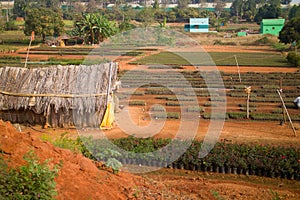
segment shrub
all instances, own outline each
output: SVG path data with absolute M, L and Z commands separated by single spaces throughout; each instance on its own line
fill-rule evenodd
M 203 112 L 206 110 L 202 107 L 196 106 L 188 106 L 187 111 L 188 112 Z
M 255 45 L 267 45 L 272 44 L 272 43 L 268 37 L 264 36 L 264 37 L 259 39 L 254 42 Z
M 162 112 L 164 113 L 156 113 L 152 115 L 153 118 L 158 119 L 167 119 L 165 118 L 172 119 L 180 119 L 180 113 L 178 112 L 166 112 L 168 113 Z
M 278 51 L 282 51 L 281 52 L 285 51 L 288 47 L 288 46 L 282 43 L 275 43 L 271 46 Z
M 160 105 L 155 105 L 151 107 L 151 110 L 154 111 L 165 112 L 165 110 L 164 106 Z
M 172 95 L 173 93 L 172 91 L 167 88 L 149 88 L 146 90 L 146 94 L 150 94 L 155 95 L 153 94 L 162 95 Z
M 212 113 L 204 113 L 203 116 L 204 119 L 226 119 L 224 120 L 228 119 L 228 114 L 225 114 L 225 117 L 224 114 L 220 113 L 214 113 L 213 117 L 211 114 Z
M 165 105 L 170 106 L 180 106 L 180 103 L 176 101 L 169 101 L 165 103 L 167 104 Z
M 278 121 L 282 119 L 282 115 L 277 114 L 261 113 L 254 113 L 249 116 L 254 120 L 267 120 L 265 121 L 272 120 L 277 120 L 275 121 L 279 120 Z
M 287 59 L 289 63 L 297 67 L 300 67 L 300 55 L 298 54 L 295 53 L 297 52 L 289 52 L 287 56 Z
M 135 101 L 130 101 L 129 104 L 131 106 L 145 106 L 146 105 L 145 101 L 139 100 L 133 100 Z
M 0 196 L 4 199 L 22 199 L 27 200 L 42 199 L 49 200 L 54 198 L 57 194 L 55 187 L 56 185 L 54 179 L 57 175 L 61 165 L 55 165 L 52 170 L 48 165 L 48 160 L 40 164 L 39 163 L 37 158 L 33 151 L 30 151 L 23 157 L 27 164 L 18 168 L 9 169 L 5 160 L 0 156 L 0 172 L 1 176 L 0 181 Z
M 66 133 L 63 133 L 59 138 L 52 142 L 54 146 L 60 147 L 61 148 L 68 149 L 75 153 L 77 153 L 81 152 L 82 145 L 80 141 L 72 139 L 68 137 L 65 137 Z
M 247 114 L 245 113 L 230 112 L 229 114 L 228 112 L 228 117 L 231 119 L 245 119 L 247 116 Z

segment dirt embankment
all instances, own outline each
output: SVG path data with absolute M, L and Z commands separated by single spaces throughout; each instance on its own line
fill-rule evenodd
M 24 164 L 23 155 L 27 152 L 32 149 L 42 161 L 51 158 L 50 165 L 58 164 L 62 160 L 63 165 L 56 180 L 58 194 L 57 199 L 62 200 L 90 199 L 94 200 L 145 199 L 164 199 L 168 200 L 185 199 L 198 199 L 211 200 L 224 198 L 227 199 L 271 199 L 277 195 L 286 199 L 300 199 L 299 182 L 286 180 L 264 178 L 260 177 L 252 177 L 241 175 L 218 174 L 212 173 L 195 172 L 180 170 L 166 169 L 139 176 L 123 172 L 116 175 L 107 170 L 97 168 L 95 163 L 79 154 L 75 154 L 68 150 L 55 147 L 48 142 L 44 142 L 39 139 L 39 133 L 35 132 L 18 132 L 10 123 L 0 121 L 0 146 L 6 158 L 11 161 L 9 166 L 14 167 Z
M 10 160 L 9 164 L 13 167 L 25 164 L 23 159 L 23 155 L 30 150 L 34 150 L 38 157 L 43 161 L 47 159 L 52 159 L 48 164 L 53 165 L 58 164 L 61 160 L 63 164 L 56 179 L 58 195 L 57 199 L 65 200 L 72 199 L 99 199 L 103 200 L 108 199 L 130 199 L 135 198 L 136 191 L 139 191 L 140 197 L 145 197 L 147 199 L 159 199 L 160 195 L 154 191 L 153 187 L 145 182 L 143 178 L 123 172 L 116 175 L 106 170 L 99 170 L 93 162 L 80 154 L 75 154 L 68 150 L 55 147 L 48 142 L 44 142 L 39 139 L 37 133 L 25 132 L 18 132 L 11 124 L 0 121 L 0 148 L 5 152 L 5 156 Z

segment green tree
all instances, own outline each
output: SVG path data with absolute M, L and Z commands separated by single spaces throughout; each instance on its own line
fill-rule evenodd
M 243 0 L 235 0 L 232 4 L 231 8 L 231 12 L 232 16 L 236 16 L 239 17 L 243 16 L 244 12 L 243 14 L 243 2 L 244 4 Z
M 25 11 L 28 6 L 31 6 L 29 5 L 33 2 L 29 0 L 28 1 L 24 0 L 16 0 L 14 1 L 13 14 L 17 17 L 25 17 Z
M 54 9 L 56 10 L 60 8 L 60 0 L 38 0 L 40 1 L 36 1 L 37 6 L 40 7 L 44 7 Z
M 154 22 L 154 9 L 151 7 L 148 7 L 144 8 L 139 12 L 137 16 L 138 20 L 142 22 L 145 27 L 149 26 L 150 24 Z
M 288 16 L 289 20 L 290 19 L 297 17 L 300 17 L 300 5 L 294 5 L 290 10 Z
M 282 30 L 279 34 L 279 38 L 280 42 L 287 44 L 292 44 L 290 43 L 296 42 L 298 45 L 300 41 L 300 17 L 297 18 L 295 18 L 291 19 L 288 23 L 286 23 Z
M 3 16 L 0 15 L 0 32 L 4 31 L 5 29 L 5 21 L 3 17 Z M 1 6 L 0 8 L 1 10 Z
M 95 36 L 97 40 L 95 40 L 99 43 L 102 42 L 107 38 L 114 35 L 118 32 L 118 29 L 116 23 L 110 21 L 106 18 L 104 16 L 98 15 L 97 14 L 95 24 L 96 26 L 94 30 L 95 30 Z
M 184 9 L 188 8 L 189 0 L 178 0 L 178 8 L 180 9 Z
M 75 23 L 75 30 L 79 30 L 78 34 L 84 36 L 86 42 L 93 44 L 102 42 L 105 39 L 117 33 L 118 29 L 115 23 L 111 22 L 105 17 L 97 13 L 83 13 L 81 19 Z
M 95 0 L 89 0 L 87 6 L 87 12 L 93 13 L 94 12 L 97 10 L 97 5 Z
M 28 9 L 26 13 L 25 28 L 24 32 L 26 35 L 30 35 L 32 31 L 35 31 L 35 34 L 38 35 L 42 36 L 44 42 L 46 36 L 56 36 L 60 35 L 63 31 L 64 23 L 63 24 L 61 13 L 60 13 L 49 8 L 31 8 L 33 9 Z
M 219 29 L 220 25 L 220 20 L 221 22 L 220 18 L 222 14 L 224 11 L 225 3 L 223 1 L 217 0 L 214 2 L 216 3 L 215 10 L 216 18 L 216 22 L 217 30 Z
M 234 16 L 244 19 L 245 19 L 248 21 L 253 21 L 255 16 L 257 12 L 257 4 L 264 4 L 264 1 L 252 0 L 236 0 L 232 3 L 231 10 L 231 15 Z
M 14 3 L 13 12 L 16 18 L 17 17 L 26 17 L 26 9 L 37 8 L 43 7 L 46 8 L 50 8 L 54 10 L 59 10 L 60 8 L 60 0 L 38 0 L 40 1 L 34 0 L 15 0 Z
M 255 16 L 254 21 L 258 23 L 259 23 L 263 20 L 261 19 L 272 19 L 277 18 L 281 15 L 281 11 L 280 7 L 277 6 L 273 4 L 269 5 L 270 4 L 265 4 L 265 5 L 260 8 L 259 8 L 258 12 Z
M 168 11 L 166 14 L 168 23 L 169 22 L 175 22 L 176 20 L 176 13 L 172 10 Z
M 281 0 L 281 4 L 287 5 L 291 3 L 290 2 L 293 0 Z
M 257 6 L 257 4 L 255 0 L 247 0 L 249 1 L 245 2 L 243 9 L 244 7 L 244 14 L 243 18 L 247 20 L 248 21 L 252 22 L 254 19 L 257 12 L 256 4 Z
M 154 9 L 159 9 L 159 5 L 158 0 L 155 0 L 153 6 Z

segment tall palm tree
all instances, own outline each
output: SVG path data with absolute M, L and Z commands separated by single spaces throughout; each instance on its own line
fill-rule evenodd
M 103 41 L 105 39 L 117 33 L 117 27 L 115 23 L 111 22 L 106 18 L 98 14 L 97 13 L 95 20 L 95 34 L 97 38 L 98 42 L 99 43 Z
M 94 33 L 94 29 L 96 28 L 95 23 L 95 16 L 93 14 L 89 13 L 86 13 L 82 14 L 82 17 L 80 21 L 75 24 L 79 27 L 80 32 L 82 32 L 84 36 L 84 38 L 88 40 L 92 44 L 94 44 L 95 40 Z
M 80 21 L 76 23 L 76 25 L 79 30 L 84 36 L 84 38 L 92 44 L 99 43 L 103 41 L 105 39 L 117 33 L 117 27 L 115 23 L 109 21 L 108 19 L 101 15 L 97 13 L 83 13 Z

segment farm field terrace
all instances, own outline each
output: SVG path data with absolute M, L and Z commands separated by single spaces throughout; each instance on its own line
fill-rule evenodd
M 262 66 L 283 67 L 289 67 L 290 65 L 286 60 L 284 56 L 280 53 L 274 52 L 268 53 L 270 52 L 211 52 L 207 52 L 208 54 L 217 66 L 233 66 L 237 65 L 234 55 L 235 55 L 237 59 L 240 66 Z M 182 52 L 178 55 L 174 52 L 162 52 L 157 54 L 146 57 L 138 60 L 131 64 L 153 64 L 157 63 L 165 65 L 192 65 L 188 61 L 184 60 L 180 55 L 188 55 L 191 57 L 196 56 L 198 57 L 205 56 L 207 53 L 196 52 Z M 192 63 L 193 65 L 197 65 L 204 66 L 209 65 L 212 63 L 205 61 L 197 63 Z
M 280 125 L 282 118 L 282 111 L 281 102 L 275 91 L 282 85 L 288 108 L 297 129 L 300 129 L 300 112 L 293 107 L 292 101 L 299 93 L 300 78 L 298 69 L 292 67 L 287 64 L 283 55 L 275 51 L 251 52 L 239 52 L 238 47 L 234 47 L 234 51 L 225 52 L 218 50 L 224 47 L 212 46 L 217 51 L 208 53 L 220 67 L 226 66 L 220 72 L 225 87 L 226 107 L 226 120 L 220 136 L 219 141 L 229 141 L 230 143 L 283 146 L 294 146 L 299 147 L 300 143 L 299 136 L 295 138 L 288 123 Z M 123 108 L 128 110 L 134 123 L 140 126 L 146 126 L 157 117 L 162 117 L 154 112 L 161 112 L 161 107 L 155 107 L 155 104 L 161 104 L 168 113 L 165 125 L 161 131 L 153 137 L 158 138 L 173 139 L 180 125 L 181 115 L 180 107 L 183 106 L 183 113 L 197 113 L 200 121 L 195 139 L 199 141 L 203 140 L 210 125 L 210 120 L 219 120 L 210 118 L 210 111 L 214 106 L 205 83 L 201 75 L 184 65 L 190 65 L 181 59 L 168 52 L 161 52 L 157 49 L 153 49 L 153 55 L 148 51 L 135 54 L 127 54 L 119 57 L 121 69 L 120 76 L 128 70 L 139 66 L 139 70 L 132 70 L 132 77 L 128 77 L 122 81 L 123 88 L 119 91 L 120 105 L 129 97 L 130 106 Z M 266 196 L 271 198 L 279 195 L 288 199 L 297 199 L 300 194 L 298 181 L 277 178 L 273 179 L 262 177 L 242 175 L 226 175 L 209 172 L 205 173 L 170 169 L 165 169 L 149 174 L 141 175 L 165 192 L 165 197 L 171 199 L 170 190 L 180 197 L 184 196 L 190 199 L 201 199 L 201 194 L 208 199 L 224 198 L 235 199 L 262 199 Z M 61 48 L 53 49 L 38 47 L 30 55 L 34 61 L 44 60 L 45 55 L 58 63 L 63 59 L 83 60 L 91 49 L 80 48 L 76 49 Z M 27 127 L 22 127 L 22 131 L 32 131 L 43 132 L 58 138 L 62 135 L 68 135 L 73 138 L 79 135 L 74 129 L 43 129 L 39 126 Z M 192 84 L 199 105 L 195 106 L 190 100 L 189 93 L 180 83 L 176 83 L 177 77 L 170 75 L 169 70 L 173 69 L 180 73 Z M 127 138 L 129 135 L 116 126 L 112 129 L 104 132 L 109 139 Z M 245 86 L 252 86 L 253 90 L 250 99 L 250 119 L 246 119 L 245 114 L 246 95 L 244 90 Z M 137 87 L 148 77 L 155 77 L 154 85 L 146 85 L 138 87 L 132 96 L 128 95 L 128 90 Z M 180 93 L 178 97 L 162 86 L 166 81 Z M 240 83 L 235 67 L 236 63 L 233 55 L 237 56 L 242 71 Z M 150 62 L 165 64 L 164 68 L 149 66 Z M 9 56 L 19 56 L 24 60 L 24 50 Z M 208 192 L 203 191 L 198 192 L 198 187 L 204 187 L 206 183 Z M 218 99 L 225 96 L 217 96 L 212 98 Z M 134 136 L 146 137 L 141 134 Z M 179 100 L 184 103 L 181 106 Z M 189 189 L 186 185 L 192 185 Z M 190 130 L 187 125 L 186 131 Z M 134 129 L 131 134 L 135 134 Z

